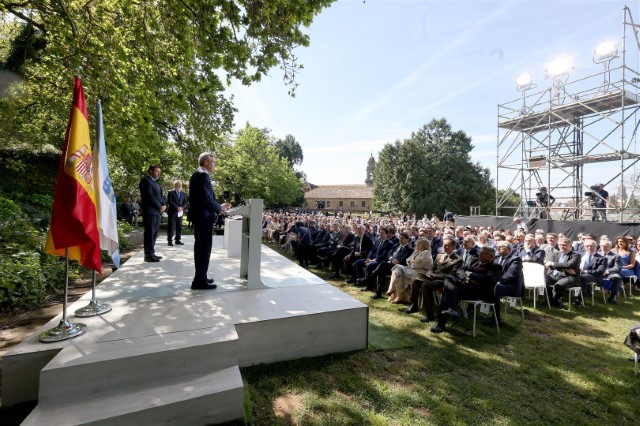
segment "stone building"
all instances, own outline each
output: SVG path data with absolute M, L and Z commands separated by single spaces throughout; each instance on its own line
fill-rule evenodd
M 304 187 L 306 204 L 306 208 L 311 209 L 321 208 L 330 211 L 357 212 L 369 212 L 373 210 L 373 190 L 375 166 L 375 160 L 372 154 L 367 163 L 365 184 L 343 185 L 316 185 L 306 182 Z

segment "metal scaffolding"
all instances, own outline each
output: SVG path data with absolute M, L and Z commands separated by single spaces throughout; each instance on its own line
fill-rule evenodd
M 531 93 L 534 88 L 520 88 L 521 97 L 498 106 L 498 126 L 496 188 L 496 213 L 508 205 L 510 195 L 519 194 L 521 203 L 513 214 L 528 217 L 546 217 L 559 220 L 591 220 L 592 207 L 599 196 L 587 196 L 584 192 L 593 193 L 593 175 L 587 183 L 584 172 L 597 171 L 596 164 L 619 162 L 618 172 L 600 174 L 598 178 L 610 192 L 619 191 L 615 202 L 611 199 L 607 208 L 610 219 L 622 221 L 638 219 L 637 209 L 632 209 L 629 203 L 635 187 L 625 193 L 625 173 L 629 174 L 640 160 L 637 144 L 637 135 L 640 116 L 640 73 L 628 66 L 632 58 L 637 58 L 640 51 L 639 25 L 635 25 L 629 9 L 625 6 L 624 13 L 621 52 L 606 60 L 594 61 L 602 67 L 600 72 L 581 79 L 569 81 L 567 75 L 556 78 L 548 89 Z M 546 187 L 556 200 L 552 208 L 536 206 L 535 200 L 540 187 Z

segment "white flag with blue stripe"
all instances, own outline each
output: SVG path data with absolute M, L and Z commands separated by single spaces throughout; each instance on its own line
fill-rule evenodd
M 94 183 L 95 181 L 97 215 L 100 241 L 100 248 L 107 251 L 116 267 L 120 266 L 119 244 L 118 239 L 116 205 L 116 198 L 110 178 L 106 155 L 101 104 L 99 100 L 97 103 L 97 125 L 96 138 L 93 149 L 93 165 L 95 176 Z

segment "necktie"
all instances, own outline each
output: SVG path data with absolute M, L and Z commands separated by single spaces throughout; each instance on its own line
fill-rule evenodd
M 585 257 L 584 264 L 583 262 L 582 268 L 584 269 L 588 268 L 587 267 L 590 263 L 591 259 L 591 255 L 589 254 L 588 253 Z
M 563 252 L 563 255 L 562 253 L 559 259 L 559 262 L 562 263 L 565 261 L 566 257 L 566 256 Z

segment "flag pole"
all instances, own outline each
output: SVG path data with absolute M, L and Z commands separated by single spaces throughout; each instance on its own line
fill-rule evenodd
M 68 322 L 66 318 L 69 272 L 69 250 L 67 246 L 65 250 L 65 281 L 62 318 L 57 326 L 43 332 L 39 336 L 39 341 L 45 343 L 55 342 L 73 338 L 85 333 L 88 327 L 85 324 Z
M 96 271 L 94 269 L 93 274 L 92 297 L 88 305 L 78 309 L 74 312 L 76 317 L 88 317 L 100 315 L 108 312 L 112 310 L 112 307 L 108 304 L 104 304 L 99 302 L 96 298 L 95 292 L 97 277 Z

